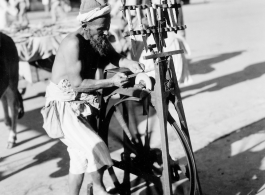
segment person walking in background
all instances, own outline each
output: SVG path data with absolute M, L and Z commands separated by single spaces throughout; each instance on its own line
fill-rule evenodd
M 177 33 L 173 32 L 169 32 L 168 36 L 165 40 L 166 44 L 164 51 L 168 51 L 184 49 L 184 53 L 179 55 L 172 55 L 178 80 L 179 84 L 188 85 L 193 82 L 189 71 L 189 58 L 191 54 L 190 48 L 186 40 L 186 34 L 185 30 L 179 30 Z M 120 51 L 124 54 L 129 58 L 137 61 L 139 60 L 144 63 L 145 63 L 147 71 L 152 70 L 154 65 L 152 60 L 143 60 L 143 56 L 151 54 L 144 51 L 144 45 L 140 36 L 135 36 L 136 40 L 134 42 L 135 46 L 135 50 L 133 54 L 130 41 L 130 37 L 125 38 L 122 36 L 115 36 L 120 38 L 114 42 L 113 45 L 115 49 Z M 118 35 L 124 33 L 124 29 L 128 31 L 127 23 L 123 21 L 126 21 L 119 9 L 122 5 L 121 1 L 114 0 L 110 0 L 112 7 L 111 15 L 113 19 L 119 21 L 114 29 L 113 25 L 111 29 L 112 34 Z M 127 5 L 148 4 L 148 5 L 155 4 L 160 4 L 162 0 L 123 0 L 123 4 Z M 139 22 L 134 12 L 131 12 L 133 27 L 133 29 L 139 29 Z M 184 25 L 184 20 L 182 6 L 179 9 L 178 21 L 178 25 Z M 148 26 L 146 17 L 143 11 L 142 16 L 142 22 L 147 28 Z M 149 36 L 147 40 L 149 44 L 155 44 L 153 37 Z M 154 77 L 154 71 L 152 71 L 147 75 Z M 179 0 L 176 2 L 183 5 L 183 2 Z
M 50 11 L 50 0 L 42 0 L 42 3 L 44 7 L 45 14 L 48 16 Z
M 28 0 L 12 0 L 12 1 L 10 0 L 10 3 L 18 10 L 17 19 L 17 23 L 22 26 L 27 26 L 29 24 L 29 20 L 27 14 L 28 9 L 29 11 L 30 5 L 30 1 Z
M 176 74 L 179 84 L 188 85 L 192 83 L 193 82 L 189 71 L 189 56 L 191 55 L 190 48 L 186 40 L 186 35 L 185 30 L 179 30 L 177 33 L 173 32 L 168 32 L 167 34 L 167 38 L 165 39 L 166 47 L 164 48 L 164 52 L 183 49 L 185 53 L 178 55 L 174 55 L 172 56 L 175 68 Z M 146 68 L 146 70 L 149 70 L 154 69 L 154 65 L 153 60 L 145 60 L 143 61 L 143 56 L 150 55 L 150 51 L 146 52 L 147 51 L 143 50 L 139 58 L 141 62 L 145 62 Z M 178 24 L 179 26 L 184 25 L 184 20 L 182 7 L 180 7 L 179 10 L 178 20 Z M 162 0 L 145 0 L 145 3 L 149 4 L 153 3 L 154 4 L 160 4 Z M 148 44 L 155 44 L 155 42 L 152 36 L 148 36 Z M 156 72 L 152 71 L 148 73 L 146 73 L 150 76 L 155 78 L 155 73 Z M 177 3 L 182 4 L 183 4 L 183 2 L 179 0 L 177 0 Z M 142 23 L 146 23 L 146 21 L 144 22 Z
M 12 23 L 14 19 L 12 21 L 12 16 L 13 18 L 17 16 L 18 12 L 18 10 L 8 2 L 5 0 L 0 0 L 0 30 L 2 30 L 8 28 Z
M 71 9 L 70 2 L 67 0 L 50 0 L 51 5 L 51 9 L 50 13 L 51 11 L 52 22 L 56 23 L 59 20 L 66 17 L 67 13 L 71 11 Z

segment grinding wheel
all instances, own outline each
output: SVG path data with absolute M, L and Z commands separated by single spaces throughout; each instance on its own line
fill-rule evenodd
M 148 75 L 147 75 L 144 73 L 138 73 L 135 79 L 135 84 L 140 84 L 144 85 L 146 89 L 151 90 L 152 90 L 152 86 L 153 88 L 151 80 Z

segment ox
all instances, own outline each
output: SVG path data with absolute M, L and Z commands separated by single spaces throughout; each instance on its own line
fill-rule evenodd
M 17 137 L 16 129 L 17 123 L 17 119 L 22 117 L 24 113 L 23 102 L 21 95 L 18 90 L 19 72 L 18 73 L 19 65 L 19 59 L 17 51 L 15 44 L 12 39 L 8 36 L 0 32 L 0 90 L 0 95 L 3 107 L 4 113 L 4 119 L 5 123 L 9 128 L 9 134 L 7 144 L 7 148 L 9 149 L 15 146 L 16 141 Z M 11 111 L 11 118 L 9 115 L 9 107 Z

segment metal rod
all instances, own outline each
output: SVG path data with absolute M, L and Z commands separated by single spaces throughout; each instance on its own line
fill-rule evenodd
M 143 56 L 144 61 L 145 60 L 157 58 L 170 56 L 172 55 L 184 53 L 184 51 L 182 50 L 176 50 L 174 51 L 166 52 L 154 54 L 147 56 Z

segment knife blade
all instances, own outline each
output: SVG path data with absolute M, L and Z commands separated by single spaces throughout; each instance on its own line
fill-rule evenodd
M 141 15 L 140 8 L 138 7 L 136 7 L 136 12 L 138 20 L 140 26 L 140 30 L 142 31 L 145 30 L 144 26 L 143 25 Z M 144 45 L 146 52 L 148 51 L 147 39 L 147 35 L 146 34 L 142 34 L 142 37 Z
M 162 10 L 159 6 L 157 9 L 157 14 L 158 26 L 159 30 L 158 35 L 159 33 L 159 37 L 160 47 L 161 45 L 160 50 L 161 53 L 162 51 L 163 46 L 165 46 L 165 44 L 163 36 L 163 32 L 161 32 L 162 28 Z
M 136 54 L 136 40 L 135 36 L 131 34 L 132 30 L 133 32 L 133 28 L 132 21 L 130 11 L 131 10 L 127 9 L 125 11 L 126 17 L 128 24 L 128 28 L 130 32 L 130 37 L 131 42 L 132 52 L 135 57 Z
M 155 8 L 151 7 L 150 7 L 148 11 L 147 9 L 147 14 L 149 10 L 150 12 L 152 24 L 152 28 L 153 26 L 157 31 L 157 19 L 156 12 Z M 161 52 L 161 46 L 159 41 L 159 37 L 157 32 L 156 30 L 154 34 L 153 32 L 154 41 L 155 39 L 156 46 L 159 52 L 160 50 Z M 154 4 L 151 5 L 154 6 Z M 148 18 L 148 15 L 147 16 Z
M 147 21 L 148 21 L 148 25 L 150 28 L 154 27 L 154 24 L 153 23 L 151 14 L 150 9 L 154 9 L 151 7 L 149 8 L 148 6 L 145 11 L 146 11 Z M 158 47 L 159 41 L 159 39 L 157 35 L 154 34 L 156 33 L 152 33 L 153 36 L 157 47 Z
M 172 0 L 172 4 L 173 4 L 175 8 L 173 8 L 174 17 L 176 22 L 177 27 L 178 25 L 179 20 L 178 22 L 179 17 L 179 13 L 178 4 L 179 2 L 175 0 Z
M 170 6 L 172 6 L 172 4 L 171 0 L 168 0 L 168 6 L 167 10 L 170 22 L 170 26 L 172 27 L 176 27 L 177 25 L 177 23 L 175 19 L 176 14 L 175 13 L 175 9 L 174 9 Z

